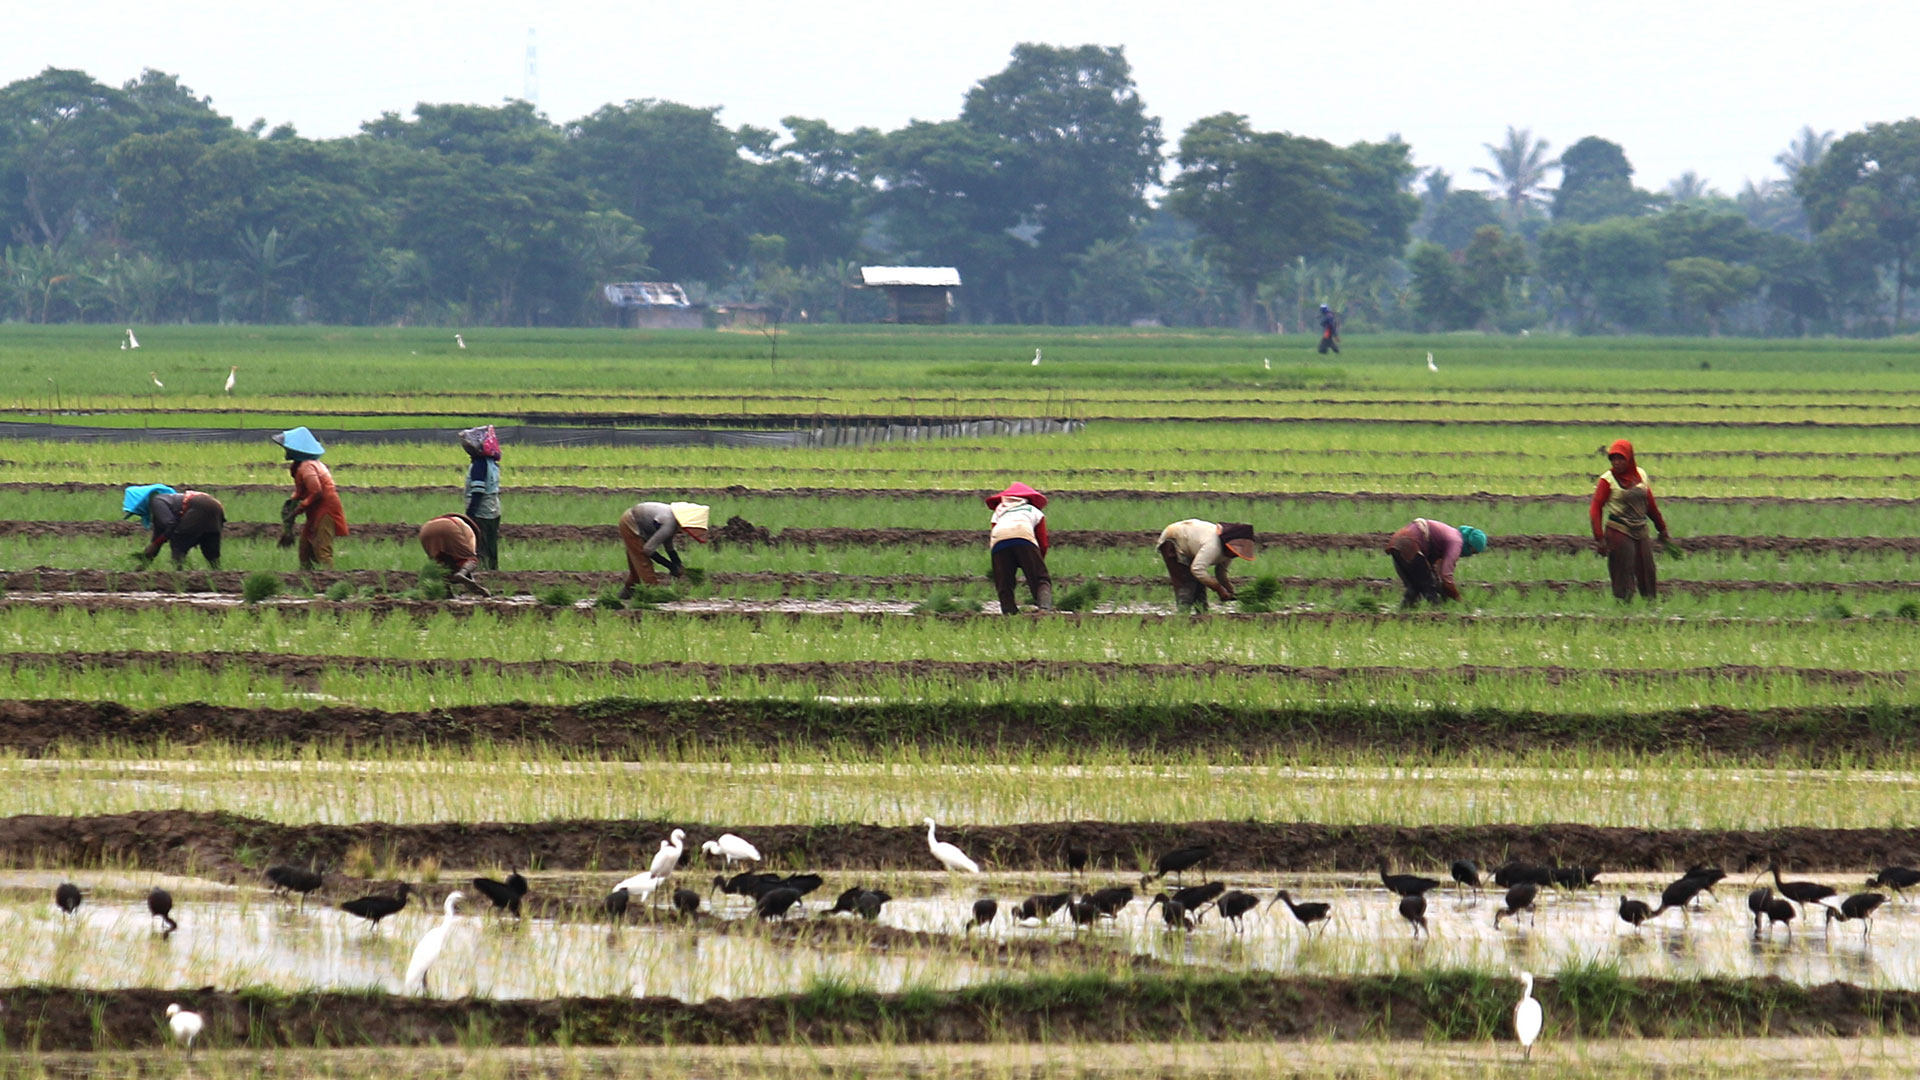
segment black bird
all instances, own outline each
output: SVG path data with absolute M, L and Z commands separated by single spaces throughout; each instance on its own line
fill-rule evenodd
M 282 864 L 269 867 L 265 872 L 265 877 L 273 886 L 272 891 L 276 893 L 292 892 L 299 895 L 302 907 L 306 895 L 322 888 L 325 882 L 321 873 L 288 865 Z
M 1552 885 L 1552 874 L 1548 867 L 1514 861 L 1511 861 L 1494 870 L 1493 880 L 1494 886 L 1504 888 L 1523 883 L 1530 883 L 1543 887 Z
M 763 920 L 784 919 L 792 908 L 801 902 L 802 894 L 800 890 L 790 887 L 780 887 L 769 890 L 758 897 L 753 913 Z
M 685 888 L 677 888 L 672 895 L 671 900 L 673 908 L 681 914 L 690 918 L 698 912 L 701 901 L 700 894 L 693 890 Z
M 621 888 L 613 891 L 605 899 L 604 904 L 607 912 L 615 921 L 624 920 L 630 901 L 629 889 Z
M 341 910 L 367 921 L 376 931 L 381 920 L 400 911 L 406 906 L 408 897 L 412 892 L 411 886 L 403 882 L 399 886 L 394 896 L 370 895 L 344 902 L 340 906 Z
M 1089 860 L 1089 851 L 1086 847 L 1075 845 L 1070 841 L 1063 843 L 1063 854 L 1064 860 L 1070 872 L 1076 874 L 1084 870 Z
M 1250 911 L 1258 907 L 1259 902 L 1256 896 L 1241 890 L 1233 890 L 1222 895 L 1215 903 L 1215 910 L 1222 917 L 1233 923 L 1237 932 L 1243 931 L 1242 917 Z
M 1683 876 L 1695 879 L 1704 882 L 1702 891 L 1711 893 L 1714 886 L 1726 877 L 1726 871 L 1716 866 L 1708 866 L 1701 864 L 1689 865 Z
M 983 898 L 975 901 L 972 907 L 972 918 L 963 928 L 963 932 L 968 932 L 976 926 L 983 927 L 992 923 L 998 915 L 998 906 L 997 901 L 991 898 Z
M 1222 882 L 1211 882 L 1206 884 L 1177 889 L 1171 895 L 1171 899 L 1177 901 L 1188 911 L 1197 914 L 1203 906 L 1216 900 L 1227 890 Z
M 1888 899 L 1883 893 L 1865 892 L 1848 896 L 1839 906 L 1837 910 L 1831 905 L 1826 905 L 1826 923 L 1851 921 L 1857 919 L 1863 921 L 1863 939 L 1870 937 L 1873 913 Z
M 1599 869 L 1572 865 L 1572 867 L 1550 867 L 1549 874 L 1554 887 L 1566 889 L 1575 889 L 1590 886 L 1598 880 Z
M 1645 902 L 1629 898 L 1622 894 L 1618 911 L 1621 919 L 1638 929 L 1652 914 L 1652 910 Z
M 1076 926 L 1083 927 L 1090 926 L 1103 917 L 1107 917 L 1105 912 L 1088 898 L 1083 896 L 1070 901 L 1067 908 L 1072 921 Z
M 1211 844 L 1198 844 L 1180 847 L 1159 856 L 1154 863 L 1155 873 L 1143 876 L 1142 885 L 1156 881 L 1169 874 L 1180 876 L 1185 870 L 1195 866 L 1211 857 L 1214 851 Z
M 1163 920 L 1168 928 L 1191 932 L 1197 926 L 1198 916 L 1190 912 L 1185 905 L 1163 892 L 1156 894 L 1146 909 L 1149 914 L 1156 904 L 1162 907 Z
M 164 922 L 167 926 L 163 932 L 163 938 L 170 937 L 171 933 L 177 930 L 178 924 L 170 915 L 173 905 L 173 898 L 167 890 L 156 887 L 150 891 L 146 902 L 151 916 Z
M 1330 915 L 1330 905 L 1322 902 L 1312 902 L 1297 904 L 1293 901 L 1288 890 L 1280 889 L 1269 903 L 1269 909 L 1274 902 L 1284 902 L 1297 920 L 1311 931 L 1315 923 L 1324 923 Z
M 1532 910 L 1538 891 L 1538 886 L 1530 882 L 1525 882 L 1512 887 L 1506 892 L 1504 909 L 1495 912 L 1494 924 L 1497 929 L 1503 917 L 1515 917 L 1523 910 L 1528 911 L 1530 924 L 1535 920 Z
M 69 916 L 82 905 L 83 896 L 79 887 L 69 882 L 60 884 L 54 891 L 54 901 L 57 907 L 65 916 Z
M 744 896 L 756 898 L 772 888 L 779 887 L 781 876 L 773 873 L 747 871 L 732 876 L 718 875 L 714 877 L 711 891 L 719 891 L 726 894 Z
M 1057 911 L 1066 906 L 1073 896 L 1070 892 L 1063 892 L 1058 894 L 1034 895 L 1021 902 L 1013 911 L 1013 918 L 1018 921 L 1036 920 L 1043 923 L 1049 920 Z
M 1750 891 L 1747 898 L 1747 905 L 1753 916 L 1755 938 L 1761 935 L 1762 919 L 1766 913 L 1768 904 L 1773 898 L 1773 889 L 1769 886 L 1762 886 Z
M 1898 865 L 1882 868 L 1878 874 L 1864 882 L 1868 888 L 1884 887 L 1904 897 L 1904 890 L 1920 884 L 1920 870 Z
M 818 874 L 805 873 L 807 874 L 793 874 L 779 880 L 776 887 L 793 889 L 803 897 L 819 889 L 824 883 L 824 879 Z
M 1406 874 L 1393 874 L 1389 872 L 1389 866 L 1386 856 L 1378 856 L 1377 862 L 1382 883 L 1389 891 L 1404 897 L 1420 896 L 1442 884 L 1438 880 Z
M 521 901 L 528 891 L 528 882 L 516 871 L 511 871 L 505 882 L 479 877 L 472 879 L 473 887 L 492 902 L 496 911 L 506 911 L 518 918 L 522 918 Z
M 1777 862 L 1769 861 L 1766 871 L 1773 875 L 1776 889 L 1784 897 L 1800 905 L 1803 916 L 1806 903 L 1819 903 L 1836 895 L 1837 890 L 1831 886 L 1810 882 L 1782 882 Z
M 1482 885 L 1478 865 L 1470 860 L 1461 859 L 1453 861 L 1450 866 L 1450 875 L 1456 882 L 1464 888 L 1471 888 L 1477 892 L 1481 889 Z
M 1699 893 L 1708 889 L 1712 883 L 1708 879 L 1688 876 L 1684 876 L 1663 889 L 1660 904 L 1652 913 L 1651 917 L 1656 917 L 1670 908 L 1681 908 L 1686 923 L 1690 924 L 1690 915 L 1686 908 Z
M 856 914 L 870 921 L 877 919 L 881 907 L 893 898 L 890 894 L 882 890 L 870 890 L 860 886 L 855 886 L 843 892 L 837 899 L 835 905 L 824 914 L 829 915 L 843 913 Z
M 1770 939 L 1772 925 L 1783 923 L 1787 924 L 1788 938 L 1790 942 L 1792 935 L 1791 922 L 1795 916 L 1795 909 L 1793 904 L 1785 899 L 1770 899 L 1767 904 L 1764 912 L 1769 920 L 1768 935 Z
M 1414 937 L 1418 938 L 1421 932 L 1428 931 L 1425 915 L 1427 904 L 1423 894 L 1406 895 L 1398 905 L 1399 914 L 1413 926 Z
M 1097 890 L 1084 898 L 1098 908 L 1105 917 L 1113 918 L 1131 902 L 1134 897 L 1134 889 L 1129 886 L 1114 886 Z

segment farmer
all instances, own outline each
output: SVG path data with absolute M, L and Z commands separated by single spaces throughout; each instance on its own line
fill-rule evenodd
M 499 496 L 501 451 L 497 434 L 491 424 L 462 431 L 459 438 L 470 459 L 470 465 L 466 475 L 465 490 L 467 500 L 466 515 L 476 529 L 478 554 L 481 568 L 489 570 L 498 570 L 498 548 L 501 507 Z
M 325 452 L 324 447 L 303 425 L 270 437 L 284 448 L 294 485 L 294 495 L 284 502 L 281 511 L 283 529 L 278 546 L 284 548 L 294 545 L 293 522 L 302 514 L 306 514 L 306 522 L 297 539 L 300 570 L 332 569 L 334 538 L 348 534 L 348 524 L 330 472 L 318 459 Z
M 1253 528 L 1250 524 L 1218 523 L 1197 519 L 1186 519 L 1167 526 L 1160 535 L 1157 548 L 1164 561 L 1175 591 L 1176 609 L 1205 611 L 1207 604 L 1203 589 L 1212 591 L 1224 601 L 1234 600 L 1235 594 L 1228 579 L 1228 565 L 1233 558 L 1254 560 Z M 1210 567 L 1212 578 L 1204 574 Z
M 1340 354 L 1337 319 L 1328 305 L 1322 303 L 1319 307 L 1319 323 L 1322 333 L 1317 352 L 1323 355 L 1329 352 Z
M 123 511 L 126 516 L 138 516 L 143 527 L 151 530 L 152 538 L 147 547 L 134 557 L 144 565 L 150 564 L 164 545 L 170 545 L 174 564 L 182 567 L 189 552 L 197 546 L 211 569 L 219 569 L 222 535 L 225 519 L 223 505 L 211 496 L 197 491 L 178 492 L 166 485 L 152 484 L 126 487 L 123 498 Z
M 672 542 L 676 534 L 683 533 L 703 544 L 707 539 L 710 507 L 686 502 L 642 502 L 632 507 L 620 517 L 618 527 L 625 548 L 629 570 L 625 584 L 619 595 L 623 599 L 630 598 L 637 583 L 659 585 L 661 580 L 651 564 L 657 562 L 673 577 L 681 577 L 684 568 Z
M 1015 590 L 1016 572 L 1024 573 L 1035 606 L 1042 611 L 1053 611 L 1051 579 L 1044 560 L 1049 547 L 1047 528 L 1043 511 L 1048 501 L 1047 496 L 1017 481 L 1000 493 L 988 496 L 983 500 L 991 511 L 989 540 L 992 577 L 1003 615 L 1016 615 Z
M 481 562 L 476 549 L 477 525 L 465 514 L 445 514 L 424 523 L 418 534 L 421 545 L 428 557 L 450 571 L 450 581 L 467 587 L 483 596 L 491 596 L 490 592 L 476 581 L 472 573 Z
M 1414 608 L 1423 597 L 1436 605 L 1447 599 L 1462 600 L 1454 580 L 1454 570 L 1460 559 L 1484 552 L 1488 542 L 1485 532 L 1471 526 L 1453 527 L 1432 519 L 1417 518 L 1393 534 L 1385 548 L 1405 589 L 1402 608 Z
M 1630 601 L 1637 587 L 1640 596 L 1650 601 L 1657 596 L 1657 579 L 1654 556 L 1654 539 L 1649 530 L 1649 520 L 1657 530 L 1660 543 L 1671 546 L 1668 528 L 1654 498 L 1648 476 L 1636 465 L 1631 442 L 1620 438 L 1607 448 L 1611 469 L 1600 474 L 1590 506 L 1590 522 L 1597 552 L 1607 557 L 1613 595 L 1620 601 Z

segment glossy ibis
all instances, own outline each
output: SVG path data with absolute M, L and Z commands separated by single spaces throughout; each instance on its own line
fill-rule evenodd
M 1554 888 L 1575 889 L 1587 887 L 1595 883 L 1598 879 L 1599 869 L 1581 866 L 1549 868 L 1549 875 Z
M 1077 874 L 1083 872 L 1088 864 L 1090 853 L 1088 848 L 1076 845 L 1070 841 L 1066 841 L 1063 845 L 1062 853 L 1064 861 L 1070 873 Z
M 1452 861 L 1450 868 L 1450 875 L 1463 889 L 1470 888 L 1477 892 L 1482 888 L 1480 873 L 1477 864 L 1470 860 L 1461 859 Z
M 1225 884 L 1217 881 L 1204 884 L 1177 889 L 1172 892 L 1171 899 L 1177 901 L 1188 911 L 1197 915 L 1202 907 L 1214 901 L 1226 891 Z
M 785 919 L 793 907 L 800 904 L 803 894 L 797 889 L 790 887 L 780 887 L 769 890 L 757 898 L 753 913 L 763 920 Z
M 1296 904 L 1291 897 L 1288 890 L 1280 889 L 1269 903 L 1269 907 L 1275 902 L 1284 902 L 1295 918 L 1311 932 L 1316 922 L 1324 925 L 1330 914 L 1330 903 L 1312 902 Z
M 1787 924 L 1788 940 L 1792 938 L 1791 922 L 1795 916 L 1795 906 L 1783 897 L 1768 900 L 1764 912 L 1769 922 L 1767 929 L 1770 938 L 1772 926 L 1778 924 Z
M 1215 911 L 1222 917 L 1234 925 L 1236 932 L 1241 932 L 1245 929 L 1240 919 L 1245 915 L 1259 906 L 1258 898 L 1252 894 L 1241 890 L 1232 890 L 1220 896 L 1214 904 Z
M 423 994 L 428 992 L 427 976 L 431 968 L 440 956 L 456 919 L 456 905 L 464 897 L 460 891 L 454 891 L 445 898 L 443 921 L 431 929 L 421 938 L 412 954 L 403 982 L 403 987 L 410 990 L 416 983 Z
M 783 879 L 780 874 L 748 871 L 731 876 L 717 875 L 713 878 L 712 891 L 718 891 L 730 895 L 736 895 L 756 898 L 765 892 L 780 885 Z
M 701 901 L 700 894 L 695 890 L 684 888 L 676 888 L 671 897 L 671 902 L 674 910 L 683 916 L 690 918 L 698 913 Z
M 998 913 L 998 902 L 991 898 L 983 898 L 975 901 L 971 908 L 972 916 L 970 920 L 963 928 L 963 932 L 968 932 L 975 927 L 985 927 L 994 921 Z
M 777 887 L 791 888 L 800 893 L 802 897 L 810 894 L 820 888 L 824 884 L 824 880 L 819 874 L 805 873 L 798 873 L 789 875 L 778 882 Z
M 1198 916 L 1177 900 L 1170 898 L 1165 892 L 1156 894 L 1147 906 L 1146 913 L 1150 913 L 1156 904 L 1162 907 L 1163 921 L 1170 930 L 1192 931 L 1198 924 Z
M 623 921 L 630 904 L 630 894 L 627 888 L 622 887 L 615 889 L 608 894 L 604 901 L 605 910 L 614 921 Z
M 1531 996 L 1534 980 L 1530 972 L 1521 972 L 1522 995 L 1514 1010 L 1513 1020 L 1516 1037 L 1523 1048 L 1523 1060 L 1530 1060 L 1531 1048 L 1541 1031 L 1543 1018 L 1541 1004 Z
M 1780 872 L 1777 862 L 1770 861 L 1765 872 L 1772 874 L 1777 891 L 1784 897 L 1800 905 L 1803 917 L 1806 904 L 1822 902 L 1836 895 L 1837 890 L 1833 887 L 1818 883 L 1801 881 L 1785 882 L 1781 880 Z
M 1034 895 L 1024 900 L 1013 910 L 1012 917 L 1019 922 L 1047 922 L 1057 911 L 1066 906 L 1071 899 L 1071 893 L 1063 892 L 1058 894 Z
M 1534 921 L 1532 909 L 1538 893 L 1538 886 L 1530 882 L 1513 885 L 1507 892 L 1504 901 L 1504 908 L 1494 913 L 1494 924 L 1497 929 L 1503 917 L 1515 917 L 1523 910 L 1528 912 L 1530 924 Z
M 1834 921 L 1846 922 L 1857 919 L 1863 921 L 1863 940 L 1870 937 L 1873 913 L 1888 899 L 1885 894 L 1872 892 L 1863 892 L 1846 897 L 1836 908 L 1832 905 L 1826 905 L 1826 922 L 1829 926 Z
M 1495 869 L 1492 881 L 1496 887 L 1507 888 L 1517 884 L 1530 883 L 1543 887 L 1552 885 L 1552 872 L 1548 867 L 1515 861 L 1510 861 Z
M 1709 888 L 1712 883 L 1708 879 L 1684 876 L 1663 889 L 1660 904 L 1652 913 L 1651 917 L 1655 917 L 1671 908 L 1680 908 L 1683 913 L 1683 920 L 1690 925 L 1690 914 L 1686 908 L 1699 893 Z
M 1649 905 L 1642 901 L 1622 895 L 1618 911 L 1621 919 L 1638 929 L 1653 913 Z
M 200 1014 L 185 1010 L 178 1003 L 170 1003 L 166 1010 L 170 1034 L 175 1042 L 183 1044 L 189 1057 L 192 1052 L 194 1042 L 204 1029 L 204 1019 Z
M 1904 890 L 1920 884 L 1920 871 L 1904 866 L 1895 866 L 1884 867 L 1878 874 L 1864 882 L 1870 888 L 1884 887 L 1904 897 Z
M 1418 938 L 1423 931 L 1430 932 L 1426 922 L 1426 912 L 1427 904 L 1423 894 L 1414 894 L 1402 898 L 1398 906 L 1400 916 L 1412 925 L 1414 938 Z
M 1075 925 L 1081 927 L 1091 926 L 1099 919 L 1106 916 L 1104 911 L 1087 897 L 1083 896 L 1071 900 L 1067 907 L 1070 918 Z
M 162 932 L 163 939 L 168 937 L 178 928 L 178 924 L 170 915 L 173 905 L 173 898 L 167 890 L 156 887 L 151 890 L 147 898 L 147 906 L 151 916 L 165 923 L 165 928 Z
M 883 890 L 872 890 L 859 886 L 855 886 L 841 893 L 835 903 L 825 914 L 829 915 L 842 913 L 855 914 L 869 921 L 876 920 L 883 905 L 892 899 L 891 895 Z
M 341 910 L 367 921 L 375 930 L 383 919 L 397 913 L 405 907 L 409 896 L 412 892 L 411 886 L 402 881 L 393 897 L 375 894 L 347 901 L 340 905 Z
M 495 910 L 511 913 L 516 919 L 522 918 L 521 902 L 528 891 L 528 882 L 516 870 L 511 872 L 504 882 L 482 877 L 472 879 L 472 887 L 493 904 Z
M 938 861 L 950 872 L 979 873 L 979 865 L 953 844 L 938 840 L 935 833 L 936 823 L 932 817 L 923 818 L 923 822 L 927 827 L 927 840 L 929 849 L 934 858 Z
M 1143 876 L 1142 885 L 1156 881 L 1170 874 L 1181 878 L 1185 870 L 1196 866 L 1210 858 L 1215 853 L 1212 844 L 1203 843 L 1180 847 L 1164 853 L 1156 858 L 1153 873 Z
M 277 894 L 290 893 L 298 894 L 303 909 L 305 895 L 323 888 L 324 882 L 323 875 L 311 870 L 284 864 L 268 867 L 263 876 L 273 885 L 272 891 Z
M 1754 937 L 1760 936 L 1762 927 L 1762 920 L 1766 913 L 1768 904 L 1773 898 L 1773 889 L 1769 886 L 1761 886 L 1750 891 L 1747 897 L 1747 906 L 1753 917 Z
M 725 866 L 729 868 L 736 862 L 761 862 L 761 853 L 750 843 L 733 833 L 726 833 L 713 840 L 702 843 L 702 852 L 709 856 L 719 856 L 723 858 Z
M 1084 898 L 1099 908 L 1103 915 L 1110 918 L 1114 917 L 1131 902 L 1135 894 L 1131 886 L 1113 886 L 1097 890 Z
M 1442 883 L 1437 880 L 1408 874 L 1394 874 L 1389 872 L 1389 863 L 1383 854 L 1376 859 L 1382 884 L 1391 892 L 1404 897 L 1423 896 L 1426 892 L 1438 887 Z
M 69 882 L 58 885 L 54 892 L 54 902 L 64 917 L 69 916 L 81 906 L 83 899 L 82 893 L 78 886 Z

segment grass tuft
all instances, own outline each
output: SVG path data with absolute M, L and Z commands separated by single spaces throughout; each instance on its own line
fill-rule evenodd
M 1091 610 L 1098 602 L 1102 594 L 1102 588 L 1099 582 L 1090 580 L 1067 591 L 1056 600 L 1055 606 L 1057 610 L 1073 612 Z
M 242 595 L 245 602 L 249 604 L 256 604 L 280 593 L 282 584 L 278 575 L 270 571 L 255 571 L 243 580 Z

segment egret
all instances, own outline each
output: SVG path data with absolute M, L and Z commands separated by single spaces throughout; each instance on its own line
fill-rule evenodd
M 716 839 L 707 841 L 702 844 L 702 850 L 707 856 L 723 856 L 725 866 L 729 868 L 736 862 L 760 862 L 762 857 L 758 850 L 750 843 L 734 834 L 726 833 Z
M 1863 941 L 1871 935 L 1873 913 L 1888 899 L 1883 893 L 1865 892 L 1849 896 L 1836 908 L 1832 905 L 1826 905 L 1826 923 L 1830 926 L 1833 921 L 1848 921 L 1857 919 L 1863 921 Z
M 166 1010 L 170 1033 L 175 1042 L 183 1044 L 191 1056 L 194 1040 L 204 1031 L 204 1020 L 200 1014 L 183 1009 L 178 1003 L 171 1003 Z
M 1533 920 L 1532 908 L 1538 892 L 1538 886 L 1530 882 L 1514 885 L 1506 894 L 1504 908 L 1495 912 L 1493 925 L 1498 928 L 1503 917 L 1516 917 L 1523 909 L 1529 912 L 1530 925 Z
M 409 896 L 413 891 L 408 883 L 402 882 L 393 897 L 374 894 L 343 902 L 340 906 L 341 910 L 367 921 L 376 932 L 381 920 L 398 912 L 406 906 Z
M 231 395 L 235 387 L 237 376 L 237 366 L 231 366 L 229 375 L 225 381 L 224 390 L 226 394 Z
M 1436 372 L 1439 370 L 1436 364 L 1432 353 L 1428 352 L 1426 358 L 1427 369 L 1432 372 Z
M 1164 853 L 1156 858 L 1153 873 L 1143 876 L 1142 885 L 1148 884 L 1170 874 L 1181 877 L 1186 869 L 1192 868 L 1210 858 L 1214 852 L 1212 845 L 1204 843 L 1184 846 Z
M 675 911 L 682 915 L 690 918 L 698 913 L 701 900 L 700 894 L 693 890 L 684 888 L 677 888 L 672 895 L 671 901 Z
M 649 872 L 643 872 L 617 883 L 613 888 L 614 892 L 626 892 L 631 898 L 636 899 L 644 906 L 662 883 L 661 879 L 656 878 Z
M 167 924 L 163 932 L 163 940 L 178 928 L 178 924 L 170 915 L 173 905 L 173 898 L 167 890 L 155 887 L 150 892 L 146 902 L 151 916 Z
M 1163 892 L 1155 895 L 1146 909 L 1147 914 L 1157 905 L 1162 907 L 1163 920 L 1169 930 L 1180 930 L 1190 932 L 1197 926 L 1198 917 L 1190 912 L 1183 904 Z
M 754 914 L 764 920 L 785 919 L 791 909 L 802 901 L 800 890 L 786 887 L 771 890 L 759 897 L 755 905 Z
M 454 925 L 456 917 L 456 904 L 464 897 L 460 891 L 454 891 L 447 896 L 444 902 L 444 917 L 442 923 L 429 930 L 421 939 L 414 950 L 403 981 L 403 988 L 410 988 L 417 982 L 423 995 L 428 991 L 427 976 L 431 968 L 443 951 L 446 940 Z
M 971 920 L 963 926 L 963 933 L 968 932 L 975 927 L 985 927 L 994 921 L 998 913 L 998 906 L 997 901 L 991 898 L 984 898 L 974 901 Z
M 466 348 L 462 335 L 456 332 L 455 338 L 458 348 L 462 349 Z
M 1424 895 L 1415 894 L 1404 897 L 1398 905 L 1399 914 L 1412 925 L 1414 938 L 1418 938 L 1423 931 L 1430 933 L 1425 917 L 1427 904 Z
M 273 886 L 271 891 L 276 894 L 290 892 L 299 894 L 302 909 L 306 895 L 323 887 L 324 883 L 323 876 L 317 872 L 288 865 L 282 864 L 269 867 L 263 875 Z
M 81 906 L 83 896 L 79 887 L 69 882 L 60 884 L 54 892 L 54 902 L 64 917 L 69 916 Z
M 1479 869 L 1474 861 L 1462 859 L 1453 861 L 1450 866 L 1450 875 L 1463 889 L 1469 887 L 1478 892 L 1482 886 Z
M 979 866 L 956 846 L 950 843 L 938 840 L 935 835 L 936 823 L 932 817 L 922 819 L 928 830 L 928 844 L 931 854 L 950 872 L 979 873 Z
M 1242 890 L 1233 890 L 1222 895 L 1214 904 L 1216 912 L 1234 925 L 1236 933 L 1244 932 L 1244 927 L 1241 921 L 1242 917 L 1257 907 L 1259 902 L 1257 897 Z
M 517 919 L 522 918 L 521 903 L 529 888 L 526 879 L 515 870 L 511 870 L 505 882 L 479 877 L 472 879 L 472 886 L 493 904 L 496 911 L 508 911 Z
M 127 345 L 132 349 L 137 349 L 141 347 L 134 333 L 130 328 L 126 328 Z
M 1514 1010 L 1513 1018 L 1516 1037 L 1523 1048 L 1523 1060 L 1530 1060 L 1531 1048 L 1541 1030 L 1543 1018 L 1541 1004 L 1531 995 L 1534 979 L 1530 972 L 1521 972 L 1522 995 Z
M 1800 905 L 1802 915 L 1804 916 L 1806 904 L 1822 902 L 1836 895 L 1837 890 L 1830 886 L 1812 882 L 1785 882 L 1781 880 L 1779 868 L 1776 861 L 1770 861 L 1765 871 L 1773 875 L 1776 889 L 1784 897 Z
M 1265 370 L 1271 370 L 1271 362 L 1270 358 L 1263 358 L 1263 365 Z
M 1285 903 L 1295 918 L 1311 932 L 1315 923 L 1324 925 L 1330 914 L 1330 905 L 1326 903 L 1312 902 L 1297 904 L 1293 901 L 1288 890 L 1280 889 L 1269 903 L 1269 909 L 1275 901 Z
M 1040 348 L 1036 348 L 1034 357 L 1031 362 L 1031 366 L 1039 366 L 1041 362 L 1042 352 Z
M 1880 870 L 1878 874 L 1867 880 L 1865 884 L 1870 888 L 1885 887 L 1904 897 L 1904 890 L 1920 883 L 1920 871 L 1904 866 L 1890 866 Z
M 1652 914 L 1652 909 L 1643 901 L 1631 899 L 1622 894 L 1618 911 L 1621 919 L 1638 929 Z
M 1377 856 L 1377 865 L 1382 883 L 1391 892 L 1404 897 L 1411 896 L 1422 896 L 1426 892 L 1438 887 L 1441 883 L 1435 879 L 1406 874 L 1393 874 L 1389 872 L 1389 866 L 1386 856 Z
M 648 871 L 655 878 L 663 881 L 673 874 L 683 853 L 686 834 L 684 830 L 676 828 L 671 832 L 669 840 L 663 841 Z
M 1748 892 L 1747 905 L 1753 917 L 1754 929 L 1754 937 L 1760 936 L 1762 925 L 1762 919 L 1773 896 L 1773 889 L 1769 886 L 1762 886 Z
M 1134 889 L 1129 886 L 1114 886 L 1098 890 L 1084 898 L 1089 902 L 1100 908 L 1104 915 L 1111 918 L 1131 903 L 1134 896 Z
M 156 372 L 150 371 L 150 378 L 154 386 L 160 389 L 164 389 L 164 384 L 158 377 Z

